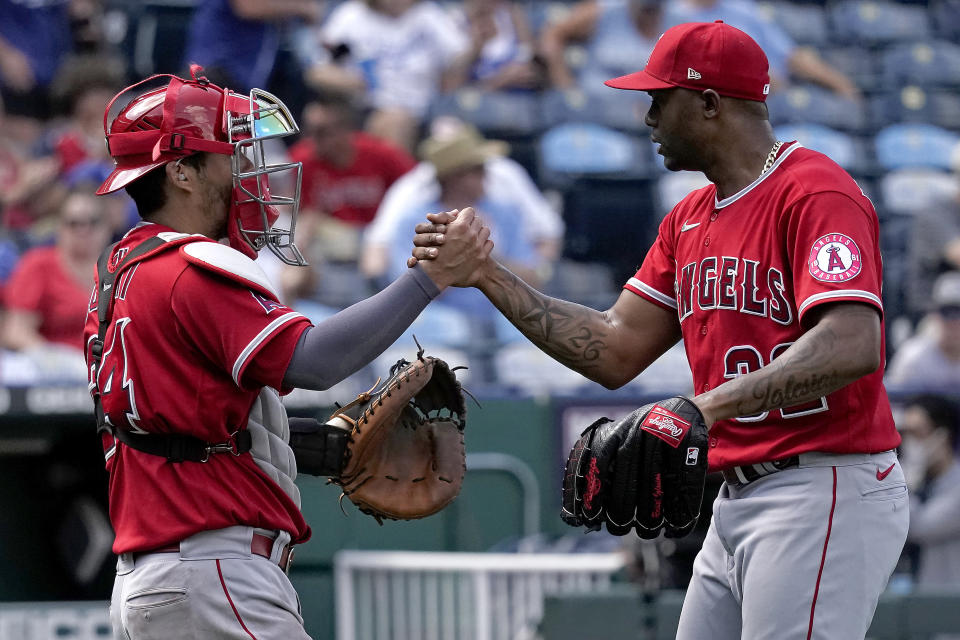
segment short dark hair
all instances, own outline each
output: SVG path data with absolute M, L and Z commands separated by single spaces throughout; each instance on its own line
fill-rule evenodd
M 940 394 L 924 393 L 912 397 L 907 403 L 906 407 L 918 407 L 927 413 L 935 427 L 948 429 L 952 441 L 956 441 L 957 432 L 960 420 L 960 406 L 951 398 Z
M 359 127 L 363 109 L 357 103 L 356 99 L 346 93 L 337 91 L 309 91 L 307 95 L 306 106 L 317 105 L 335 112 L 346 126 L 352 129 Z
M 166 203 L 166 173 L 164 164 L 152 170 L 130 183 L 125 188 L 128 194 L 135 202 L 140 217 L 147 220 Z M 201 152 L 183 158 L 181 163 L 192 167 L 198 170 L 204 165 L 205 153 Z
M 764 102 L 742 99 L 737 99 L 744 113 L 755 119 L 764 120 L 769 120 L 769 113 L 767 104 Z

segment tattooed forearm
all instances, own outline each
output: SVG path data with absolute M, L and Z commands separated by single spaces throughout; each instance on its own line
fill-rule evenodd
M 836 371 L 824 374 L 812 373 L 806 376 L 800 376 L 788 375 L 785 380 L 766 380 L 754 385 L 751 390 L 752 398 L 748 401 L 737 402 L 737 409 L 738 415 L 746 415 L 775 408 L 788 407 L 810 401 L 826 395 L 840 388 L 849 382 Z
M 742 415 L 799 404 L 816 399 L 840 388 L 852 380 L 842 375 L 831 361 L 837 355 L 840 339 L 830 327 L 824 327 L 819 331 L 809 334 L 794 344 L 788 358 L 776 361 L 770 365 L 769 376 L 760 377 L 751 384 L 746 380 L 749 399 L 741 400 L 737 405 L 737 411 Z
M 732 380 L 698 397 L 698 404 L 709 413 L 713 420 L 752 415 L 766 411 L 796 406 L 824 397 L 876 369 L 879 359 L 879 319 L 875 311 L 865 306 L 853 304 L 836 311 L 829 320 L 819 323 L 765 367 Z
M 603 313 L 577 304 L 549 297 L 535 290 L 505 268 L 499 267 L 495 277 L 482 289 L 489 299 L 522 333 L 538 347 L 557 361 L 591 378 L 599 371 L 599 364 L 607 348 L 606 324 Z

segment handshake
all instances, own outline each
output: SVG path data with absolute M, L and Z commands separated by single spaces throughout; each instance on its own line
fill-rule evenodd
M 483 275 L 483 269 L 490 268 L 489 257 L 494 245 L 490 238 L 490 231 L 471 206 L 463 209 L 427 215 L 428 222 L 421 223 L 416 226 L 412 254 L 406 263 L 410 268 L 419 263 L 421 267 L 440 289 L 450 286 L 466 287 L 477 286 Z

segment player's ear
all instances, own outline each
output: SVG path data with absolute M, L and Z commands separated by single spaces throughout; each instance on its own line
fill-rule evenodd
M 192 167 L 183 165 L 181 159 L 173 162 L 168 162 L 165 166 L 166 176 L 173 186 L 187 192 L 192 192 L 195 185 L 196 171 Z
M 699 94 L 702 101 L 703 114 L 705 118 L 715 118 L 719 115 L 720 109 L 720 96 L 714 89 L 706 89 Z

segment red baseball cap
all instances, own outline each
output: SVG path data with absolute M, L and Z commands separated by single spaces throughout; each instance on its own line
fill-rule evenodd
M 717 19 L 714 23 L 685 23 L 674 26 L 663 33 L 653 50 L 643 70 L 606 81 L 606 85 L 614 88 L 644 91 L 680 87 L 696 90 L 714 89 L 719 95 L 764 102 L 770 89 L 767 58 L 760 46 L 746 33 Z

